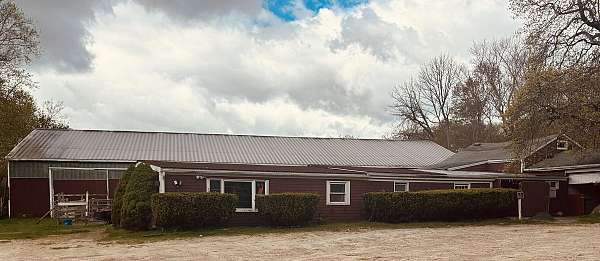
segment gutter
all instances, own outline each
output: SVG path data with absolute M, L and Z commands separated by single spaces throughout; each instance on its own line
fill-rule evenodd
M 578 165 L 564 166 L 552 167 L 532 168 L 527 168 L 523 171 L 546 171 L 565 170 L 569 170 L 587 168 L 591 168 L 600 167 L 600 164 L 586 164 L 582 165 Z

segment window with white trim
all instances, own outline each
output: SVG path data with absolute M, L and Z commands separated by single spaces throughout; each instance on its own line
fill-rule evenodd
M 326 181 L 326 201 L 327 205 L 350 205 L 350 181 Z
M 407 182 L 399 182 L 395 181 L 394 184 L 394 192 L 408 192 L 409 190 L 409 183 Z
M 235 194 L 239 197 L 238 205 L 236 208 L 236 212 L 256 212 L 257 210 L 255 205 L 256 195 L 268 195 L 269 187 L 269 180 L 257 180 L 235 179 L 213 179 L 211 178 L 207 180 L 206 192 L 226 193 Z
M 568 150 L 569 146 L 569 142 L 566 140 L 557 140 L 556 145 L 557 143 L 557 150 Z
M 470 189 L 470 183 L 454 183 L 454 189 Z

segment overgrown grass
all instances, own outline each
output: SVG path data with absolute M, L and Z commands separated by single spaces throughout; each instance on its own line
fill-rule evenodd
M 116 229 L 111 227 L 107 228 L 107 232 L 106 237 L 102 240 L 124 243 L 137 243 L 194 237 L 241 235 L 251 235 L 281 233 L 311 232 L 318 231 L 343 232 L 351 232 L 372 230 L 391 229 L 426 228 L 436 228 L 466 226 L 503 225 L 528 224 L 540 224 L 549 222 L 534 220 L 498 219 L 489 219 L 491 220 L 464 222 L 428 222 L 400 223 L 394 224 L 390 223 L 368 222 L 335 223 L 315 224 L 302 227 L 284 227 L 280 228 L 264 227 L 233 227 L 208 229 L 189 231 L 168 231 L 154 230 L 133 232 L 121 229 Z
M 44 219 L 39 224 L 35 224 L 39 219 L 4 219 L 0 221 L 0 240 L 25 239 L 30 239 L 43 237 L 51 235 L 58 235 L 78 233 L 89 232 L 103 226 L 96 224 L 90 224 L 86 225 L 80 224 L 75 224 L 70 226 L 66 226 L 59 224 L 54 220 L 50 219 Z

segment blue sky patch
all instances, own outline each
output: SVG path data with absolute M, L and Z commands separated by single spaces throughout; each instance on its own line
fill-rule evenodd
M 285 21 L 292 21 L 297 19 L 297 18 L 294 12 L 297 4 L 301 4 L 307 9 L 311 11 L 315 14 L 322 8 L 326 8 L 339 7 L 345 9 L 353 8 L 353 7 L 367 3 L 368 3 L 368 0 L 264 0 L 263 4 L 263 8 L 269 11 L 281 19 Z

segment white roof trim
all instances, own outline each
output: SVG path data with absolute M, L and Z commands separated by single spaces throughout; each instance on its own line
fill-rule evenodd
M 585 164 L 583 165 L 579 165 L 563 166 L 553 167 L 533 168 L 527 168 L 523 170 L 525 171 L 545 171 L 564 170 L 568 170 L 586 168 L 591 168 L 600 167 L 600 164 Z

